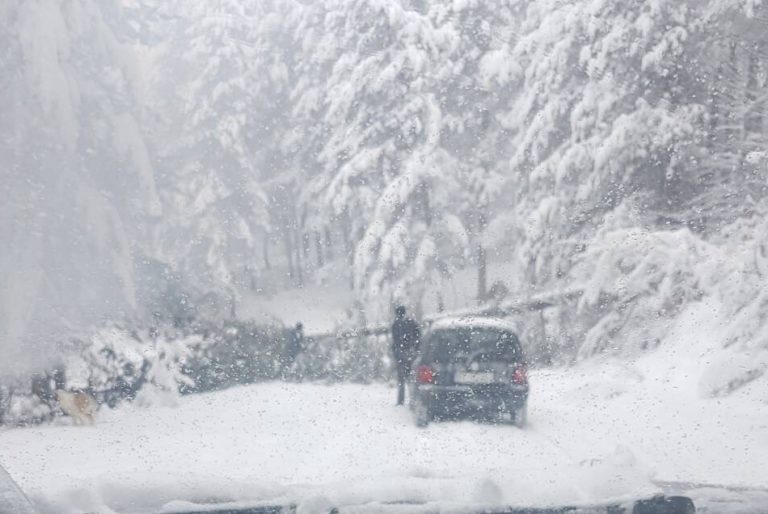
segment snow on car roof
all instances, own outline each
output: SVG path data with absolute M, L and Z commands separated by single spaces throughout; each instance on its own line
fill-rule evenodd
M 437 319 L 431 324 L 430 329 L 435 330 L 463 328 L 491 329 L 500 330 L 504 330 L 517 333 L 517 327 L 513 322 L 496 317 L 484 316 L 462 315 L 464 316 L 449 316 Z

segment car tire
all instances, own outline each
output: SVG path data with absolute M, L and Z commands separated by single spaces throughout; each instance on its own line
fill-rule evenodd
M 512 409 L 510 413 L 511 417 L 512 424 L 519 428 L 524 428 L 527 423 L 527 402 L 521 406 L 517 408 Z
M 422 428 L 427 427 L 433 418 L 432 414 L 428 406 L 424 402 L 420 401 L 414 401 L 414 417 L 415 423 L 417 427 Z

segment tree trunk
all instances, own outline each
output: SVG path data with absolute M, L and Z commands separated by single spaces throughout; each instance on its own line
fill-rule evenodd
M 341 217 L 342 233 L 344 247 L 345 257 L 349 265 L 350 275 L 349 273 L 350 283 L 350 289 L 354 290 L 355 286 L 353 266 L 354 264 L 354 258 L 350 234 L 352 229 L 351 219 L 350 221 L 348 210 L 344 210 Z
M 477 297 L 478 303 L 481 303 L 487 299 L 487 258 L 486 251 L 482 244 L 482 238 L 486 225 L 486 219 L 485 214 L 480 213 L 478 219 L 478 232 L 477 236 L 478 240 L 476 254 L 478 277 L 477 281 L 478 283 Z
M 230 319 L 234 320 L 237 316 L 236 315 L 236 305 L 237 301 L 236 298 L 236 294 L 234 290 L 230 291 L 230 299 L 229 297 L 230 304 Z
M 289 279 L 292 284 L 295 279 L 295 270 L 293 256 L 293 235 L 291 230 L 286 230 L 284 233 L 284 245 L 288 267 L 288 273 Z
M 724 120 L 726 128 L 724 131 L 724 143 L 733 149 L 741 139 L 741 132 L 744 127 L 738 127 L 739 122 L 736 111 L 737 108 L 735 94 L 728 101 L 725 112 Z M 726 63 L 725 75 L 730 80 L 738 84 L 739 75 L 740 77 L 737 47 L 737 43 L 732 41 L 729 48 L 729 59 Z
M 545 365 L 550 366 L 553 360 L 551 342 L 547 336 L 547 325 L 543 308 L 539 312 L 539 318 L 541 333 L 541 346 L 544 350 L 542 355 Z
M 319 231 L 314 231 L 315 239 L 315 243 L 317 260 L 317 264 L 318 268 L 322 267 L 324 265 L 324 261 L 321 235 Z
M 478 303 L 482 303 L 487 298 L 487 260 L 486 251 L 482 244 L 478 242 L 477 247 L 477 263 L 478 279 L 477 277 L 478 284 L 477 299 Z
M 269 235 L 265 234 L 263 244 L 263 254 L 264 266 L 266 270 L 271 270 L 271 265 L 269 255 Z
M 301 233 L 303 258 L 307 265 L 309 264 L 310 256 L 310 235 L 306 231 Z
M 708 145 L 708 146 L 711 153 L 715 153 L 718 140 L 718 131 L 720 123 L 719 116 L 719 93 L 716 82 L 713 82 L 710 86 L 709 109 Z M 722 66 L 717 68 L 717 76 L 720 77 L 723 73 Z
M 334 257 L 333 248 L 333 243 L 330 229 L 327 225 L 324 230 L 326 250 L 326 256 L 329 261 L 332 261 Z
M 352 262 L 351 253 L 352 253 L 350 236 L 351 228 L 351 223 L 349 219 L 348 211 L 345 210 L 342 216 L 342 232 L 344 247 L 344 249 L 348 262 Z
M 296 248 L 296 285 L 299 287 L 303 287 L 303 270 L 302 255 L 301 244 L 297 241 Z M 300 238 L 297 231 L 292 231 L 293 235 Z
M 746 114 L 744 121 L 744 130 L 748 145 L 747 151 L 751 151 L 755 149 L 751 143 L 750 136 L 757 135 L 761 135 L 763 131 L 762 122 L 762 114 L 761 105 L 757 105 L 758 97 L 757 93 L 760 88 L 759 83 L 758 76 L 760 72 L 760 64 L 755 53 L 758 49 L 754 49 L 748 55 L 747 78 L 745 92 Z
M 421 211 L 424 221 L 427 226 L 431 226 L 432 216 L 432 212 L 430 202 L 429 191 L 429 187 L 426 182 L 422 182 L 417 189 L 419 198 L 418 205 Z

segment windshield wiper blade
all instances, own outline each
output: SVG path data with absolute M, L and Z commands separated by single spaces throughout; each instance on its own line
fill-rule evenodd
M 651 498 L 638 500 L 621 505 L 569 506 L 540 508 L 528 507 L 509 507 L 472 509 L 452 508 L 447 509 L 435 507 L 432 511 L 431 506 L 425 505 L 424 514 L 575 514 L 695 514 L 695 507 L 693 502 L 690 498 L 683 496 L 666 496 L 660 495 Z M 207 506 L 199 510 L 189 510 L 169 512 L 165 510 L 163 514 L 296 514 L 298 506 L 293 505 L 283 506 L 266 506 L 235 508 L 231 507 L 223 507 L 217 510 L 215 506 Z M 346 508 L 331 508 L 327 514 L 343 514 Z M 383 504 L 377 504 L 377 511 L 385 510 Z M 360 512 L 360 506 L 349 506 L 356 512 Z

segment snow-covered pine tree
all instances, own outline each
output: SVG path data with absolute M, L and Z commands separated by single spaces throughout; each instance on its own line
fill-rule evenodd
M 768 94 L 765 59 L 768 54 L 768 40 L 765 35 L 764 22 L 759 19 L 761 8 L 755 12 L 739 3 L 714 2 L 705 13 L 700 31 L 697 35 L 697 52 L 690 61 L 695 65 L 699 82 L 691 87 L 706 105 L 706 138 L 701 143 L 693 161 L 684 172 L 676 177 L 683 207 L 678 215 L 681 221 L 703 234 L 717 234 L 733 221 L 733 216 L 750 216 L 767 194 L 765 149 L 768 145 L 764 123 Z
M 315 38 L 302 67 L 314 76 L 321 69 L 328 73 L 319 80 L 310 78 L 301 83 L 296 102 L 298 116 L 318 119 L 323 126 L 309 133 L 308 148 L 319 149 L 319 154 L 302 159 L 305 167 L 316 166 L 304 198 L 313 198 L 312 204 L 307 203 L 308 216 L 335 219 L 352 212 L 350 232 L 356 247 L 354 260 L 356 283 L 362 291 L 390 302 L 404 286 L 417 304 L 426 279 L 436 268 L 437 257 L 430 226 L 441 219 L 434 213 L 440 208 L 437 177 L 449 182 L 453 159 L 440 147 L 441 111 L 432 87 L 443 78 L 449 65 L 441 58 L 450 48 L 454 34 L 447 30 L 435 28 L 422 14 L 399 3 L 361 0 L 356 2 L 321 2 L 309 8 L 302 24 L 301 37 Z
M 146 224 L 160 213 L 154 173 L 143 136 L 138 129 L 133 67 L 125 48 L 105 19 L 105 14 L 115 3 L 79 0 L 63 3 L 6 1 L 0 11 L 3 21 L 0 67 L 15 71 L 2 74 L 4 96 L 0 116 L 0 132 L 5 143 L 0 150 L 3 165 L 0 175 L 5 193 L 0 222 L 0 235 L 7 247 L 0 257 L 2 270 L 11 270 L 0 291 L 0 323 L 3 327 L 4 348 L 24 350 L 18 355 L 6 354 L 5 362 L 23 363 L 40 359 L 59 331 L 81 328 L 105 315 L 132 311 L 137 307 L 134 283 L 133 250 L 146 242 Z
M 583 248 L 605 212 L 609 212 L 630 197 L 644 204 L 664 187 L 668 176 L 680 162 L 691 140 L 698 136 L 694 121 L 701 111 L 700 105 L 678 102 L 670 109 L 670 94 L 677 94 L 679 83 L 686 80 L 679 65 L 685 54 L 689 26 L 694 17 L 685 3 L 663 1 L 650 3 L 597 2 L 585 1 L 573 3 L 549 2 L 529 4 L 518 36 L 508 57 L 522 68 L 521 74 L 495 74 L 500 85 L 515 88 L 517 93 L 501 120 L 511 134 L 512 155 L 506 175 L 505 197 L 515 204 L 509 230 L 516 238 L 516 252 L 527 283 L 538 288 L 553 287 L 566 275 L 572 256 Z
M 523 15 L 518 6 L 506 0 L 475 2 L 433 3 L 426 14 L 436 27 L 448 27 L 457 34 L 457 45 L 452 49 L 450 71 L 434 86 L 443 114 L 443 127 L 441 131 L 441 145 L 451 154 L 459 171 L 451 194 L 451 209 L 440 213 L 457 232 L 461 249 L 455 257 L 461 260 L 456 264 L 463 267 L 473 261 L 477 269 L 477 299 L 482 302 L 487 298 L 489 286 L 487 282 L 488 252 L 494 253 L 494 240 L 486 234 L 486 228 L 511 210 L 510 203 L 500 196 L 503 177 L 507 170 L 506 161 L 510 155 L 509 132 L 498 122 L 497 113 L 503 112 L 514 93 L 514 89 L 498 86 L 520 72 L 517 62 L 509 58 L 510 46 L 517 38 L 517 27 Z
M 263 120 L 258 116 L 265 99 L 264 69 L 258 65 L 267 57 L 260 46 L 259 31 L 262 19 L 257 2 L 221 1 L 178 4 L 176 8 L 183 17 L 172 40 L 167 46 L 158 64 L 173 72 L 166 77 L 166 88 L 178 88 L 177 105 L 164 106 L 174 114 L 165 120 L 165 132 L 158 149 L 163 171 L 163 196 L 169 215 L 158 227 L 156 235 L 160 258 L 173 264 L 201 290 L 234 291 L 243 266 L 254 262 L 268 222 L 266 208 L 267 200 L 260 183 L 264 178 L 263 162 L 258 158 L 264 142 L 260 140 Z M 175 57 L 183 54 L 181 62 Z

